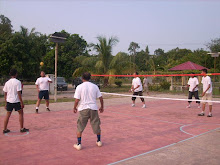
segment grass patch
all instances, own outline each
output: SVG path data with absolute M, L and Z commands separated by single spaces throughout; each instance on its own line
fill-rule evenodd
M 103 87 L 101 88 L 101 92 L 117 93 L 124 92 L 128 92 L 131 86 L 122 85 L 121 87 L 116 86 L 112 85 L 113 86 Z

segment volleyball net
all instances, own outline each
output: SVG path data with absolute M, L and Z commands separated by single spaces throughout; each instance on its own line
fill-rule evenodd
M 198 88 L 199 97 L 201 102 L 211 103 L 215 103 L 220 104 L 220 73 L 208 73 L 207 76 L 211 77 L 212 83 L 212 100 L 202 100 L 203 88 L 201 81 L 204 74 L 163 74 L 147 75 L 143 74 L 138 76 L 142 82 L 143 92 L 143 96 L 134 96 L 132 92 L 128 92 L 131 88 L 132 84 L 132 80 L 136 75 L 92 75 L 93 79 L 99 80 L 100 84 L 100 89 L 103 95 L 109 97 L 133 97 L 155 100 L 164 100 L 181 101 L 186 102 L 190 101 L 195 102 L 199 99 L 188 99 L 189 90 L 188 83 L 189 78 L 193 76 L 197 77 L 199 83 Z M 147 79 L 148 84 L 146 85 L 143 84 L 143 78 Z M 165 94 L 162 97 L 161 94 Z M 147 85 L 147 90 L 146 88 Z

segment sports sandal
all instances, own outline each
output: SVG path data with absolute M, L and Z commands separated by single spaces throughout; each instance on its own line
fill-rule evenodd
M 212 117 L 212 114 L 210 114 L 206 117 Z
M 3 134 L 8 133 L 11 131 L 8 129 L 5 130 L 3 130 Z
M 205 114 L 204 113 L 200 113 L 200 114 L 197 115 L 199 116 L 204 116 Z
M 21 134 L 22 133 L 25 132 L 29 132 L 29 129 L 24 128 L 20 129 Z

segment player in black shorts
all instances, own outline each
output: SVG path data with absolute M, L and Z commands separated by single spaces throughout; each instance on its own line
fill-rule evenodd
M 24 106 L 21 94 L 22 86 L 21 88 L 21 83 L 20 81 L 16 79 L 17 75 L 17 70 L 15 69 L 11 69 L 10 73 L 11 77 L 11 79 L 6 82 L 3 89 L 6 103 L 5 108 L 7 111 L 7 113 L 4 122 L 4 128 L 3 133 L 7 133 L 11 131 L 7 128 L 7 127 L 9 120 L 10 117 L 13 110 L 14 109 L 19 113 L 20 131 L 21 132 L 27 132 L 30 130 L 23 127 L 24 123 L 24 119 L 23 110 Z
M 38 111 L 40 104 L 41 100 L 44 98 L 46 102 L 46 107 L 47 111 L 50 111 L 49 106 L 49 83 L 52 83 L 52 80 L 48 77 L 45 76 L 45 72 L 43 71 L 41 71 L 41 77 L 37 79 L 36 84 L 35 82 L 38 92 L 38 100 L 36 104 L 36 113 L 38 113 Z

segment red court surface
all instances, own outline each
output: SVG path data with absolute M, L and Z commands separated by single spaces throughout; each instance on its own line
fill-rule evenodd
M 25 126 L 30 129 L 30 134 L 22 134 L 14 132 L 4 135 L 0 134 L 0 165 L 28 165 L 32 164 L 47 165 L 58 165 L 62 164 L 67 165 L 79 164 L 88 165 L 117 164 L 118 161 L 132 157 L 143 153 L 147 153 L 160 148 L 186 140 L 197 137 L 197 136 L 212 130 L 220 128 L 220 104 L 213 104 L 213 118 L 203 117 L 196 116 L 202 110 L 197 108 L 196 103 L 192 104 L 192 108 L 186 109 L 186 103 L 179 101 L 150 101 L 146 109 L 142 109 L 140 102 L 135 107 L 131 107 L 130 103 L 114 106 L 109 106 L 105 108 L 105 112 L 100 115 L 102 126 L 102 140 L 104 144 L 101 148 L 97 147 L 95 143 L 96 139 L 89 124 L 85 130 L 82 137 L 82 143 L 83 149 L 79 152 L 72 147 L 76 139 L 76 127 L 77 115 L 73 113 L 71 109 L 66 111 L 46 112 L 38 114 L 25 114 Z M 17 115 L 12 115 L 8 127 L 12 131 L 18 131 L 19 128 Z M 0 116 L 0 127 L 3 128 L 3 122 L 4 116 Z

